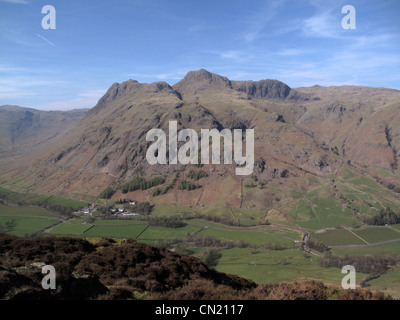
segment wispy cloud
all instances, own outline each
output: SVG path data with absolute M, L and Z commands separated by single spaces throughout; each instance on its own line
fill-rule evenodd
M 244 50 L 223 50 L 225 51 L 208 50 L 203 52 L 210 54 L 215 55 L 223 59 L 230 60 L 234 62 L 245 62 L 253 58 L 254 56 L 253 54 L 243 49 Z
M 83 98 L 92 99 L 99 99 L 106 93 L 107 89 L 108 88 L 104 88 L 102 89 L 93 89 L 89 90 L 79 93 L 79 97 Z
M 29 2 L 25 0 L 0 0 L 0 2 L 4 2 L 16 4 L 29 4 Z
M 80 97 L 76 98 L 75 98 L 62 101 L 51 101 L 44 104 L 27 105 L 26 107 L 42 110 L 50 111 L 65 111 L 69 110 L 86 108 L 90 108 L 94 107 L 97 103 L 98 99 L 78 98 Z
M 279 56 L 296 56 L 305 53 L 305 51 L 304 50 L 296 49 L 286 49 L 276 53 Z
M 48 43 L 49 44 L 53 46 L 57 46 L 55 44 L 43 36 L 38 34 L 34 33 L 36 36 L 42 39 Z
M 64 81 L 52 79 L 48 80 L 43 80 L 39 79 L 35 76 L 24 76 L 18 75 L 16 76 L 2 76 L 0 80 L 0 99 L 19 99 L 20 97 L 35 96 L 39 95 L 38 88 L 52 88 L 50 87 L 65 85 Z
M 244 24 L 245 24 L 244 32 L 241 35 L 242 40 L 246 42 L 252 42 L 259 38 L 259 37 L 265 29 L 270 21 L 277 16 L 280 8 L 281 8 L 285 1 L 273 0 L 275 1 L 269 1 L 259 10 L 251 15 L 245 18 Z
M 221 58 L 230 59 L 237 61 L 244 61 L 249 59 L 250 57 L 250 55 L 244 52 L 236 50 L 231 50 L 220 53 Z
M 340 20 L 338 21 L 334 15 L 331 10 L 320 12 L 311 17 L 304 20 L 302 28 L 303 33 L 308 36 L 320 37 L 327 38 L 336 38 L 340 37 L 340 29 L 341 27 Z
M 63 111 L 75 109 L 87 108 L 91 108 L 95 106 L 100 98 L 104 95 L 107 89 L 91 89 L 78 93 L 78 95 L 74 97 L 61 100 L 62 99 L 50 99 L 54 101 L 50 101 L 42 104 L 29 104 L 25 106 L 41 110 L 63 110 Z
M 148 72 L 150 73 L 136 72 L 132 73 L 127 75 L 127 76 L 139 81 L 152 82 L 155 80 L 165 81 L 172 80 L 181 80 L 188 72 L 193 70 L 200 69 L 200 67 L 195 67 L 197 68 L 192 68 L 178 69 L 173 71 L 162 73 Z

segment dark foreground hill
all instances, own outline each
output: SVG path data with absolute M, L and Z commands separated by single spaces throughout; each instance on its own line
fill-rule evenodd
M 322 282 L 314 281 L 258 285 L 253 282 L 233 275 L 229 275 L 209 269 L 201 260 L 183 254 L 171 252 L 164 248 L 150 246 L 130 239 L 118 245 L 114 240 L 106 238 L 95 244 L 83 239 L 71 238 L 21 238 L 2 234 L 0 238 L 0 299 L 23 299 L 27 300 L 46 299 L 187 299 L 195 300 L 202 299 L 298 299 L 316 300 L 337 299 L 392 299 L 382 293 L 361 289 L 347 291 L 326 286 Z M 42 290 L 41 281 L 44 276 L 40 270 L 44 263 L 54 265 L 57 274 L 55 290 Z

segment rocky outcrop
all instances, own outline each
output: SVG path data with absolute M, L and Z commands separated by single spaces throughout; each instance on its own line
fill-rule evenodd
M 232 88 L 238 91 L 243 92 L 249 95 L 250 97 L 258 99 L 273 98 L 285 99 L 290 95 L 291 88 L 285 84 L 279 81 L 275 80 L 271 80 L 267 80 L 253 81 L 232 81 Z

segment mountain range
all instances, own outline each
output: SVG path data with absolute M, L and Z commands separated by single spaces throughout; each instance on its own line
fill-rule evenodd
M 172 86 L 164 82 L 143 83 L 133 80 L 113 84 L 93 108 L 65 112 L 36 110 L 12 106 L 1 106 L 0 173 L 0 184 L 15 191 L 62 195 L 94 201 L 107 188 L 112 189 L 113 199 L 129 198 L 164 205 L 180 205 L 190 208 L 203 207 L 222 207 L 265 211 L 257 217 L 281 221 L 303 221 L 320 220 L 320 226 L 355 223 L 358 214 L 371 215 L 376 212 L 378 203 L 400 210 L 400 170 L 399 166 L 400 146 L 400 90 L 354 86 L 310 87 L 291 88 L 279 80 L 237 81 L 201 69 L 190 72 L 180 81 Z M 177 121 L 179 130 L 186 128 L 196 129 L 255 129 L 255 164 L 253 174 L 248 176 L 235 176 L 235 165 L 216 164 L 202 165 L 150 165 L 146 160 L 146 151 L 151 143 L 145 139 L 149 129 L 158 128 L 168 132 L 168 121 Z M 342 216 L 341 222 L 330 222 L 317 214 L 314 209 L 301 210 L 309 197 L 335 200 L 328 208 Z M 148 180 L 156 176 L 163 177 L 163 182 L 158 188 L 167 191 L 154 195 L 155 187 L 124 192 L 121 186 L 138 177 Z M 194 181 L 201 187 L 185 192 L 178 187 L 181 181 L 191 180 L 191 171 L 204 173 L 201 179 Z M 356 191 L 361 194 L 372 195 L 363 200 L 351 195 Z

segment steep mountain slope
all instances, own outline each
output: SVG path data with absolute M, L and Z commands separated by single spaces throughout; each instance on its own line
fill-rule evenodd
M 349 86 L 326 88 L 316 86 L 309 88 L 300 88 L 299 91 L 317 95 L 323 99 L 317 103 L 310 104 L 308 112 L 295 123 L 304 130 L 309 130 L 321 144 L 336 146 L 345 159 L 361 163 L 368 166 L 376 166 L 385 168 L 394 172 L 398 172 L 398 168 L 400 123 L 399 107 L 400 107 L 399 91 L 387 89 Z
M 79 110 L 64 111 L 42 111 L 30 108 L 26 108 L 4 105 L 0 107 L 0 153 L 2 156 L 28 153 L 42 144 L 47 144 L 70 129 L 75 126 L 78 121 L 83 118 L 87 110 L 83 109 Z
M 214 206 L 260 210 L 257 217 L 288 221 L 317 221 L 319 225 L 335 226 L 342 223 L 350 225 L 358 213 L 373 214 L 382 205 L 400 209 L 400 185 L 398 161 L 400 144 L 399 127 L 400 92 L 396 90 L 360 87 L 314 87 L 293 89 L 278 80 L 234 81 L 201 69 L 189 73 L 172 87 L 164 82 L 144 84 L 131 80 L 119 84 L 115 83 L 78 124 L 55 144 L 51 144 L 30 162 L 19 160 L 10 168 L 2 167 L 1 184 L 18 190 L 93 198 L 109 187 L 115 191 L 114 199 L 127 197 L 159 204 L 178 204 L 188 206 Z M 255 163 L 253 176 L 235 176 L 235 165 L 209 164 L 199 168 L 193 165 L 149 165 L 145 157 L 150 142 L 146 141 L 146 134 L 150 129 L 161 128 L 168 134 L 168 123 L 173 120 L 177 121 L 179 130 L 184 128 L 199 129 L 255 129 Z M 166 182 L 160 187 L 167 190 L 155 197 L 153 188 L 122 193 L 120 185 L 137 176 L 147 179 L 156 176 L 163 176 Z M 208 175 L 199 181 L 202 187 L 192 191 L 180 191 L 177 187 L 180 180 L 190 180 L 190 170 L 203 171 Z M 324 218 L 312 203 L 314 199 L 330 201 L 331 214 Z M 367 202 L 361 198 L 373 192 L 374 201 Z M 361 197 L 354 197 L 354 187 Z M 337 215 L 341 217 L 340 222 L 332 219 Z

